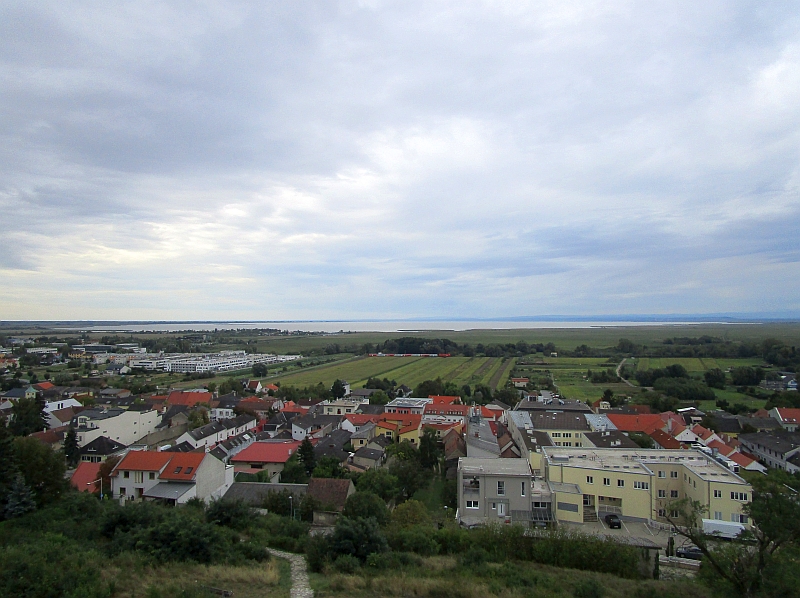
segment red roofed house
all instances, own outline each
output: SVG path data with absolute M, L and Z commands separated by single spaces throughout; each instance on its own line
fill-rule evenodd
M 683 448 L 680 442 L 662 430 L 654 430 L 648 434 L 655 444 L 655 448 L 670 450 Z
M 259 380 L 249 380 L 246 385 L 246 389 L 257 394 L 262 392 L 263 388 Z
M 450 403 L 437 403 L 436 402 L 425 405 L 422 419 L 424 424 L 433 423 L 459 423 L 465 425 L 469 417 L 471 408 L 467 405 L 463 405 Z M 491 417 L 495 415 L 490 412 Z
M 758 471 L 762 473 L 767 473 L 767 468 L 759 463 L 757 460 L 741 453 L 737 452 L 733 452 L 727 456 L 730 460 L 736 463 L 742 468 L 749 471 Z
M 790 432 L 796 432 L 800 423 L 800 409 L 794 408 L 774 408 L 769 411 L 769 415 L 780 423 L 783 428 Z
M 177 405 L 181 405 L 189 407 L 193 407 L 199 404 L 210 404 L 212 399 L 212 394 L 207 391 L 192 391 L 188 392 L 184 391 L 172 391 L 167 395 L 166 404 L 172 406 Z
M 434 405 L 441 405 L 445 404 L 450 405 L 455 404 L 459 404 L 463 401 L 460 396 L 433 395 L 430 395 L 429 397 Z
M 267 471 L 271 483 L 277 483 L 286 463 L 297 450 L 302 442 L 293 440 L 283 440 L 279 441 L 256 441 L 230 459 L 234 466 L 236 471 L 246 471 L 252 473 L 262 471 Z
M 379 416 L 375 414 L 368 414 L 352 413 L 344 416 L 340 428 L 348 431 L 352 433 L 356 432 L 369 423 L 377 423 L 379 420 Z
M 292 401 L 286 401 L 280 411 L 286 413 L 295 413 L 302 416 L 309 412 L 309 408 L 299 405 Z
M 43 391 L 48 390 L 52 388 L 55 386 L 52 382 L 48 381 L 44 381 L 33 385 L 36 390 Z
M 697 437 L 697 441 L 707 446 L 709 442 L 714 440 L 721 441 L 720 437 L 714 432 L 705 428 L 698 424 L 693 426 L 691 430 Z
M 711 449 L 715 449 L 722 455 L 728 457 L 730 456 L 730 454 L 735 452 L 734 448 L 728 446 L 722 442 L 717 440 L 711 440 L 706 446 Z
M 76 469 L 70 479 L 70 484 L 79 491 L 93 492 L 98 489 L 97 481 L 100 477 L 100 471 L 101 463 L 81 462 Z
M 233 483 L 233 467 L 225 464 L 210 453 L 179 453 L 131 450 L 125 455 L 111 473 L 112 497 L 121 501 L 132 500 L 156 500 L 171 504 L 182 504 L 195 497 L 208 502 L 224 495 Z
M 658 414 L 645 414 L 639 415 L 617 414 L 607 414 L 608 419 L 612 422 L 617 429 L 623 432 L 629 432 L 648 433 L 660 429 L 664 426 L 664 422 Z
M 529 382 L 529 378 L 522 377 L 520 378 L 511 378 L 511 381 L 515 388 L 525 388 Z

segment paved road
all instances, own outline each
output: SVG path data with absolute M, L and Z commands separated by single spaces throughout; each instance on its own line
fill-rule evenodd
M 267 548 L 268 552 L 275 557 L 285 559 L 290 561 L 292 586 L 290 593 L 291 598 L 313 598 L 314 593 L 310 586 L 305 557 L 301 555 L 286 552 L 270 548 Z

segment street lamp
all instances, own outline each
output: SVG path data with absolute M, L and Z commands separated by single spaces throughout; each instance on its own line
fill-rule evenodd
M 290 505 L 290 516 L 293 520 L 294 519 L 293 510 L 293 496 L 291 495 L 289 495 Z
M 102 501 L 103 497 L 103 491 L 102 476 L 96 480 L 95 480 L 91 483 L 97 483 L 99 480 L 100 484 L 100 498 Z

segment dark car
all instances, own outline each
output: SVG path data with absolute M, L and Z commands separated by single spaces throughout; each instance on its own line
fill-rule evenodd
M 616 528 L 621 529 L 622 525 L 621 520 L 618 515 L 614 514 L 607 514 L 604 518 L 606 524 L 612 529 Z
M 676 550 L 676 557 L 683 558 L 695 560 L 702 560 L 703 556 L 702 552 L 699 548 L 692 546 L 687 547 L 681 547 Z

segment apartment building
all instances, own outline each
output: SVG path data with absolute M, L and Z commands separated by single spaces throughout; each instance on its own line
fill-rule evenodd
M 105 408 L 95 408 L 81 411 L 72 419 L 72 424 L 75 428 L 79 447 L 83 447 L 99 437 L 103 436 L 127 446 L 133 444 L 142 438 L 155 431 L 160 421 L 157 412 L 152 409 L 137 410 L 133 409 Z
M 369 398 L 354 397 L 352 398 L 346 398 L 328 401 L 323 401 L 321 404 L 324 415 L 338 415 L 355 414 L 360 406 L 363 404 L 369 404 Z
M 385 407 L 385 414 L 394 414 L 423 415 L 426 406 L 434 401 L 430 398 L 397 398 L 389 402 Z
M 671 502 L 686 498 L 697 501 L 706 506 L 709 518 L 748 525 L 743 507 L 752 497 L 752 489 L 746 481 L 709 456 L 699 451 L 688 450 L 624 449 L 587 449 L 571 447 L 543 447 L 545 478 L 553 491 L 554 516 L 557 520 L 577 522 L 592 521 L 608 513 L 615 513 L 628 520 L 667 522 L 667 517 L 678 515 L 668 511 Z

